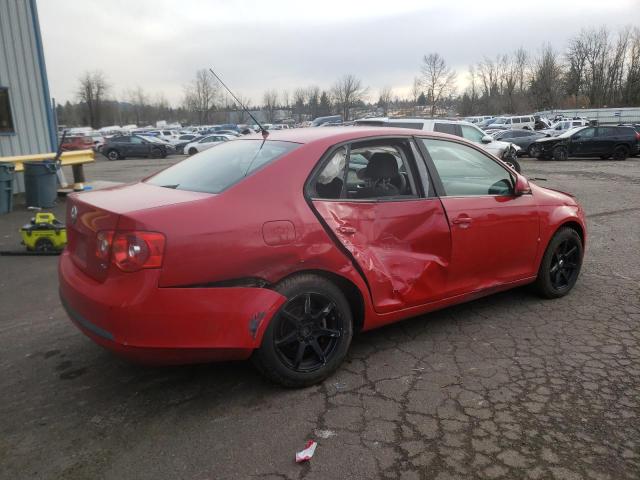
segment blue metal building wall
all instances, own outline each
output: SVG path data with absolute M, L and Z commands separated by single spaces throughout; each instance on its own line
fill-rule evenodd
M 8 87 L 15 133 L 0 133 L 0 156 L 22 155 L 55 151 L 56 133 L 48 86 L 42 43 L 35 0 L 0 0 L 0 87 Z

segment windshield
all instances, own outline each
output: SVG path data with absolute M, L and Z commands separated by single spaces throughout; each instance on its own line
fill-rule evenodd
M 299 144 L 290 142 L 254 140 L 238 140 L 219 144 L 201 153 L 187 159 L 161 172 L 147 180 L 149 184 L 184 190 L 209 193 L 219 193 L 228 188 L 264 165 L 294 150 Z

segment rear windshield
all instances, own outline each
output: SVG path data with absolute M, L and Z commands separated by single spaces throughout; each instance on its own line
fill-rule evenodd
M 299 147 L 297 143 L 278 141 L 248 140 L 236 140 L 225 142 L 193 156 L 161 172 L 147 180 L 149 184 L 182 190 L 210 193 L 219 193 L 228 188 L 264 165 Z

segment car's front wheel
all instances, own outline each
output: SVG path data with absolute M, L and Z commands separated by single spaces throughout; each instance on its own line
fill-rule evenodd
M 576 282 L 581 268 L 583 256 L 583 246 L 580 236 L 577 231 L 569 227 L 563 227 L 557 231 L 550 241 L 541 263 L 535 285 L 538 292 L 541 296 L 548 298 L 558 298 L 564 296 L 572 289 Z
M 340 365 L 346 356 L 353 334 L 353 322 L 351 309 L 344 295 L 337 286 L 325 278 L 309 274 L 302 274 L 284 280 L 275 289 L 288 299 L 272 319 L 264 334 L 260 348 L 255 351 L 252 359 L 257 368 L 269 379 L 286 387 L 306 387 L 322 381 L 332 374 Z
M 533 143 L 528 147 L 527 152 L 528 156 L 532 158 L 538 158 L 541 154 L 541 148 L 538 144 Z
M 188 154 L 191 155 L 196 155 L 194 154 L 198 153 L 197 149 L 193 147 L 192 147 L 188 150 Z
M 566 161 L 568 158 L 568 151 L 566 147 L 564 146 L 556 146 L 553 150 L 553 158 L 556 160 L 562 161 Z

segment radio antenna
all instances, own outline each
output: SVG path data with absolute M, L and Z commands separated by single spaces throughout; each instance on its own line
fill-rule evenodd
M 208 68 L 211 73 L 217 80 L 228 92 L 232 97 L 242 108 L 251 118 L 259 128 L 261 132 L 263 138 L 265 141 L 269 134 L 269 133 L 244 105 L 234 94 L 227 86 L 219 76 L 214 72 L 212 68 Z

